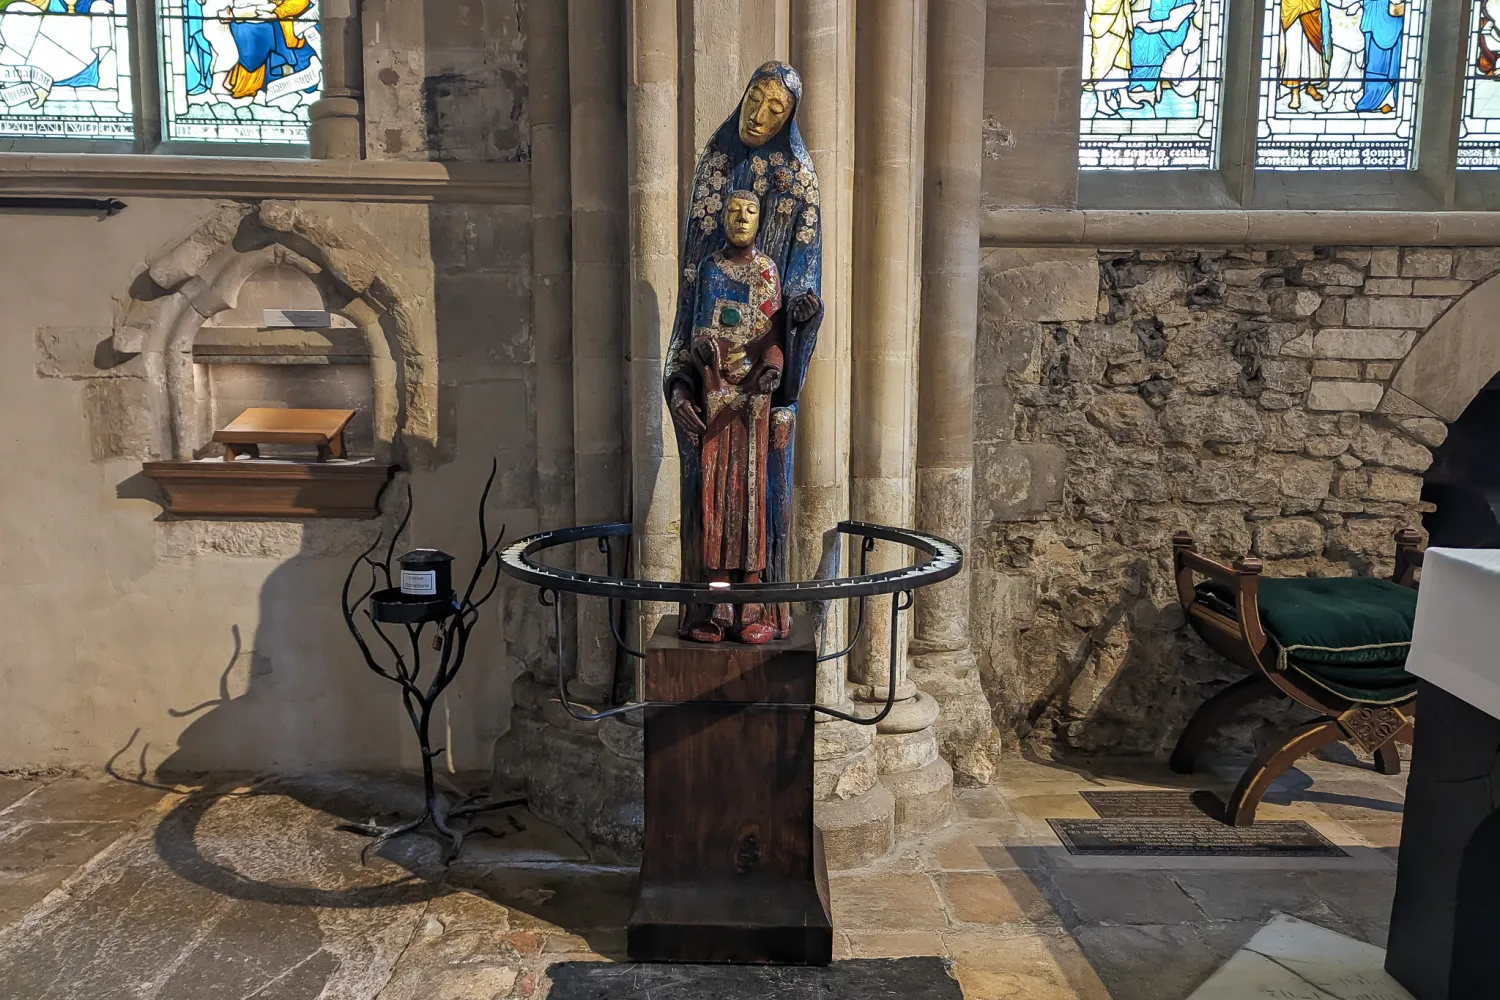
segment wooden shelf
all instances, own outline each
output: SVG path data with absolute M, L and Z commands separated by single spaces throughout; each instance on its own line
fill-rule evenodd
M 371 519 L 379 515 L 378 502 L 382 491 L 398 469 L 371 461 L 296 462 L 250 459 L 228 462 L 217 460 L 145 462 L 144 474 L 163 488 L 166 512 L 174 515 L 231 518 L 239 517 Z

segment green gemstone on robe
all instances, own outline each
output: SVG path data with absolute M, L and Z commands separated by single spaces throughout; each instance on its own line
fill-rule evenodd
M 742 315 L 738 308 L 731 307 L 725 307 L 720 314 L 720 320 L 723 325 L 728 326 L 734 326 L 739 324 L 742 319 Z

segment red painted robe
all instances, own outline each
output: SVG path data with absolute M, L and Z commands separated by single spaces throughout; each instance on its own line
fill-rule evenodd
M 750 248 L 733 252 L 729 246 L 705 259 L 698 278 L 698 299 L 690 350 L 701 393 L 699 400 L 706 428 L 701 444 L 702 490 L 701 494 L 703 565 L 706 570 L 736 571 L 741 575 L 763 571 L 767 564 L 767 460 L 770 449 L 771 393 L 760 384 L 768 372 L 778 381 L 785 361 L 774 316 L 781 306 L 779 273 L 770 258 Z

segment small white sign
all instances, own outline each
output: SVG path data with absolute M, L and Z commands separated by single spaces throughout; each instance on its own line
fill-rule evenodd
M 333 318 L 330 312 L 326 310 L 288 309 L 276 309 L 268 308 L 263 310 L 263 324 L 267 328 L 325 329 L 333 326 Z
M 403 594 L 415 596 L 437 596 L 436 579 L 437 575 L 435 571 L 412 571 L 402 570 L 401 575 L 400 589 Z

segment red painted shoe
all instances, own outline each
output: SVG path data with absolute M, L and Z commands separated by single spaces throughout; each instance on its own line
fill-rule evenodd
M 716 643 L 723 640 L 725 633 L 723 627 L 710 620 L 692 623 L 686 631 L 686 637 L 694 641 L 705 643 Z
M 773 640 L 776 634 L 774 627 L 763 623 L 751 623 L 741 627 L 738 637 L 741 642 L 749 644 L 762 644 Z

